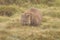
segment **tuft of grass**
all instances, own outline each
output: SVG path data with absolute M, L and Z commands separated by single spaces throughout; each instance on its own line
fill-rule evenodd
M 17 11 L 17 9 L 13 7 L 5 6 L 2 7 L 1 5 L 0 10 L 0 16 L 10 16 L 14 15 Z
M 48 28 L 52 29 L 50 28 L 55 29 L 59 29 L 60 27 L 60 19 L 59 18 L 55 18 L 48 16 L 44 16 L 42 22 L 41 27 L 40 28 L 44 29 L 48 29 Z
M 48 8 L 42 11 L 44 17 L 45 16 L 49 16 L 57 18 L 60 18 L 60 10 L 59 12 L 60 8 L 60 7 L 58 8 L 54 7 L 56 8 L 51 7 L 49 8 Z
M 20 27 L 20 19 L 16 18 L 17 19 L 11 18 L 13 19 L 9 19 L 11 20 L 7 22 L 7 27 L 8 29 L 12 28 L 16 28 Z

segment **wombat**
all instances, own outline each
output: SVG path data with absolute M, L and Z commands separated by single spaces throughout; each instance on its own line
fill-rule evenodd
M 27 10 L 21 15 L 21 24 L 24 25 L 37 26 L 41 24 L 42 16 L 40 10 L 36 8 L 31 8 Z

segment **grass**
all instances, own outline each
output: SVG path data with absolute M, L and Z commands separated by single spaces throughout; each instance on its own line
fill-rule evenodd
M 23 7 L 25 6 L 22 7 L 14 5 L 10 5 L 5 7 L 8 8 L 8 9 L 12 7 L 12 8 L 16 8 L 16 10 L 19 10 L 15 13 L 13 13 L 15 14 L 9 17 L 4 16 L 0 16 L 0 40 L 60 40 L 60 7 L 50 7 L 42 5 L 34 5 L 26 7 L 27 6 Z M 42 13 L 41 13 L 43 18 L 42 19 L 41 25 L 39 26 L 33 27 L 35 26 L 22 26 L 20 23 L 20 17 L 23 12 L 27 9 L 31 7 L 35 7 L 40 9 Z M 1 6 L 3 7 L 2 4 Z M 1 9 L 0 8 L 0 10 L 1 10 Z M 9 12 L 9 11 L 8 10 L 8 12 Z
M 50 17 L 55 17 L 56 19 L 56 17 L 59 18 L 60 18 L 60 11 L 59 13 L 60 8 L 54 7 L 56 8 L 51 7 L 49 8 L 47 8 L 46 11 L 45 9 L 43 13 L 45 13 L 42 15 L 52 16 Z
M 4 5 L 1 5 L 0 8 L 0 16 L 8 16 L 9 17 L 17 13 L 19 9 L 16 9 L 19 7 L 15 6 L 11 6 L 13 5 L 8 6 Z

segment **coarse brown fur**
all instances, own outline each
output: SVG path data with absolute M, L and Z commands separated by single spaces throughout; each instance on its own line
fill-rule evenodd
M 27 25 L 36 26 L 40 25 L 42 18 L 41 13 L 38 9 L 34 8 L 30 8 L 30 9 L 24 12 L 21 17 L 21 24 L 23 25 Z

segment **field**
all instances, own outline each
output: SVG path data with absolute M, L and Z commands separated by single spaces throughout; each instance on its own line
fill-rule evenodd
M 56 0 L 56 2 L 55 2 L 56 4 L 53 4 L 53 6 L 50 6 L 50 4 L 46 5 L 46 4 L 35 4 L 35 3 L 33 4 L 33 3 L 30 4 L 30 3 L 26 3 L 26 4 L 20 4 L 18 3 L 18 5 L 16 5 L 15 3 L 11 3 L 9 4 L 7 3 L 5 4 L 5 1 L 4 0 L 0 1 L 0 40 L 60 40 L 60 5 L 59 5 L 60 1 L 59 0 Z M 42 15 L 42 21 L 40 26 L 23 26 L 20 24 L 20 18 L 21 18 L 21 15 L 24 11 L 32 7 L 34 7 L 40 9 Z M 2 1 L 4 2 L 4 4 L 1 4 Z M 25 3 L 25 0 L 24 3 Z M 14 1 L 13 2 L 14 2 Z M 21 1 L 22 2 L 22 1 Z M 51 4 L 52 5 L 52 4 Z M 57 5 L 58 4 L 58 5 Z

